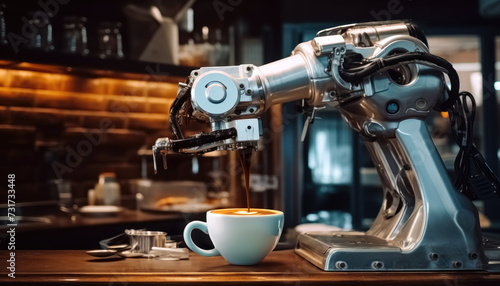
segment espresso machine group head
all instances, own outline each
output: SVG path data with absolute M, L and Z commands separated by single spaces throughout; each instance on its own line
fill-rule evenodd
M 165 169 L 167 152 L 197 154 L 217 150 L 232 150 L 256 146 L 262 133 L 260 117 L 271 105 L 301 100 L 308 115 L 304 128 L 312 122 L 317 110 L 329 106 L 336 107 L 349 126 L 359 133 L 381 178 L 384 200 L 376 219 L 368 231 L 315 232 L 299 234 L 295 252 L 323 270 L 331 271 L 434 270 L 455 270 L 488 269 L 488 260 L 484 249 L 477 211 L 471 200 L 486 195 L 467 180 L 457 180 L 452 183 L 424 121 L 435 110 L 448 112 L 459 137 L 465 129 L 470 130 L 461 120 L 467 111 L 467 99 L 473 100 L 469 93 L 459 93 L 458 75 L 450 63 L 439 57 L 430 54 L 425 36 L 420 29 L 409 21 L 385 21 L 340 26 L 321 31 L 310 41 L 299 44 L 288 57 L 262 66 L 247 65 L 220 67 L 205 67 L 192 71 L 186 83 L 180 84 L 177 97 L 169 110 L 173 138 L 159 138 L 153 147 L 153 155 L 163 155 Z M 211 131 L 184 138 L 180 123 L 185 117 L 210 123 Z M 499 188 L 498 181 L 483 161 L 474 169 L 489 181 L 489 195 Z M 479 154 L 468 138 L 461 147 L 467 146 L 466 156 Z M 470 164 L 468 156 L 463 164 Z

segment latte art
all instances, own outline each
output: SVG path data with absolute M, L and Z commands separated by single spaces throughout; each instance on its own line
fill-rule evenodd
M 238 211 L 234 214 L 243 215 L 250 215 L 257 214 L 257 212 L 255 211 L 251 211 L 249 212 L 248 210 L 246 211 L 241 210 L 243 211 Z

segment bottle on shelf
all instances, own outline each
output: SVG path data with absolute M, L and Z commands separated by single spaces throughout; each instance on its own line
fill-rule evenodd
M 109 172 L 99 174 L 99 179 L 98 183 L 94 186 L 95 194 L 96 204 L 101 205 L 113 205 L 120 206 L 120 201 L 121 195 L 120 186 L 117 182 L 115 173 Z

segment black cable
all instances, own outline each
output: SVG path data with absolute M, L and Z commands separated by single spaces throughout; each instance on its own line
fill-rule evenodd
M 169 114 L 169 120 L 172 133 L 174 139 L 183 139 L 184 137 L 180 125 L 178 121 L 178 113 L 183 105 L 189 98 L 191 94 L 192 79 L 188 77 L 187 84 L 182 87 L 179 91 L 176 97 L 171 106 Z
M 449 111 L 448 110 L 451 126 L 452 136 L 454 140 L 459 147 L 458 153 L 454 163 L 455 175 L 454 186 L 460 191 L 470 198 L 475 197 L 468 183 L 471 166 L 471 160 L 470 160 L 472 152 L 475 148 L 473 141 L 473 127 L 476 110 L 476 104 L 473 96 L 468 92 L 461 92 L 458 99 Z M 470 102 L 470 108 L 469 110 L 468 99 Z
M 459 99 L 449 111 L 452 133 L 454 140 L 460 148 L 455 161 L 455 179 L 454 184 L 457 189 L 472 200 L 477 199 L 490 199 L 496 195 L 500 196 L 500 183 L 497 177 L 491 169 L 473 142 L 473 127 L 476 110 L 476 104 L 473 96 L 468 92 L 461 92 Z M 470 109 L 466 101 L 470 100 Z
M 412 52 L 409 53 L 395 54 L 382 58 L 371 59 L 360 66 L 339 66 L 339 75 L 346 81 L 356 83 L 360 82 L 365 78 L 383 69 L 387 69 L 393 66 L 416 63 L 420 61 L 431 63 L 440 67 L 446 71 L 450 80 L 450 90 L 448 98 L 440 105 L 440 111 L 446 111 L 452 107 L 454 103 L 458 100 L 460 83 L 457 72 L 449 62 L 442 58 L 428 53 Z

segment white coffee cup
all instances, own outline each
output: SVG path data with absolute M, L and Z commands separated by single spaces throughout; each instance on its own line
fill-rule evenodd
M 240 209 L 220 209 L 207 212 L 207 222 L 195 221 L 190 222 L 184 229 L 184 241 L 191 250 L 203 256 L 210 256 L 221 255 L 230 263 L 236 265 L 254 265 L 261 261 L 274 249 L 278 242 L 282 232 L 284 221 L 284 215 L 281 211 L 262 209 L 251 209 L 249 213 L 245 207 Z M 198 247 L 192 240 L 191 233 L 193 229 L 198 229 L 208 234 L 215 248 L 207 250 Z

